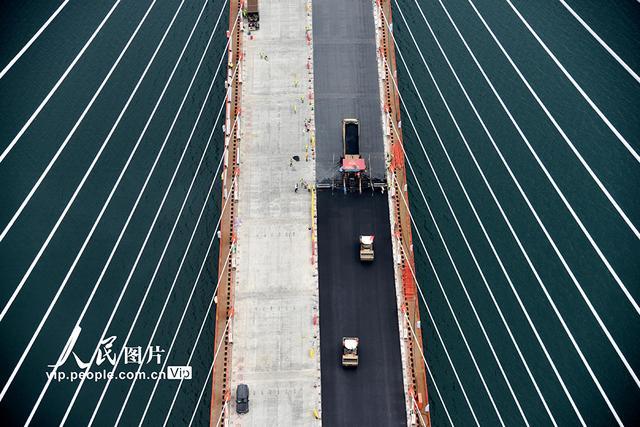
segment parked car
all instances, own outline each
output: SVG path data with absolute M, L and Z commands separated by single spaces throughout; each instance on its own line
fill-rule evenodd
M 238 384 L 236 391 L 236 410 L 238 414 L 244 414 L 249 412 L 249 387 L 245 384 Z

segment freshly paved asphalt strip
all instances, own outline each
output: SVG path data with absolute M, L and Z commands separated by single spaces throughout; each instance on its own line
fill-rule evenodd
M 343 152 L 341 123 L 343 118 L 357 118 L 360 123 L 360 151 L 368 166 L 368 172 L 374 179 L 383 180 L 385 176 L 380 103 L 376 55 L 375 36 L 372 3 L 367 0 L 314 0 L 313 5 L 314 85 L 317 152 L 316 163 L 316 175 L 319 183 L 337 177 L 339 161 Z
M 349 194 L 327 190 L 318 192 L 318 222 L 321 356 L 322 416 L 324 426 L 406 426 L 406 419 L 394 282 L 391 237 L 387 196 L 379 193 Z M 342 336 L 356 336 L 360 338 L 360 361 L 357 369 L 346 369 L 341 366 Z M 359 234 L 374 234 L 375 260 L 370 265 L 359 262 Z

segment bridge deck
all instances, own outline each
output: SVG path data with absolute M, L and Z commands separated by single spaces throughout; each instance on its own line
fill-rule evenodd
M 372 3 L 367 0 L 314 0 L 313 5 L 313 33 L 315 81 L 315 97 L 318 147 L 317 148 L 317 178 L 319 182 L 324 182 L 338 176 L 338 163 L 343 153 L 342 132 L 341 122 L 345 118 L 358 118 L 360 131 L 359 149 L 367 163 L 368 173 L 377 180 L 385 180 L 385 163 L 381 127 L 380 97 L 376 64 L 376 42 Z
M 319 425 L 312 412 L 320 406 L 319 340 L 317 321 L 317 275 L 312 259 L 311 232 L 311 195 L 299 181 L 314 183 L 315 177 L 312 158 L 305 162 L 305 146 L 309 144 L 310 134 L 305 131 L 305 120 L 313 117 L 308 98 L 308 71 L 306 67 L 310 49 L 306 41 L 307 10 L 304 3 L 294 0 L 260 3 L 260 29 L 244 39 L 245 53 L 243 79 L 239 187 L 234 315 L 232 326 L 233 347 L 231 377 L 231 425 L 267 426 L 272 425 Z M 248 414 L 235 414 L 235 390 L 238 383 L 246 383 L 250 389 L 250 410 Z M 298 155 L 301 161 L 289 165 L 293 155 Z M 297 182 L 300 190 L 293 191 Z
M 320 191 L 318 195 L 318 224 L 320 285 L 322 360 L 323 420 L 327 426 L 351 426 L 362 425 L 407 426 L 394 278 L 394 271 L 387 195 L 380 192 L 344 195 L 338 192 Z M 341 341 L 342 336 L 356 336 L 360 338 L 360 362 L 357 369 L 344 369 L 340 363 Z M 359 234 L 372 234 L 376 236 L 374 241 L 375 259 L 370 265 L 359 262 L 358 239 Z

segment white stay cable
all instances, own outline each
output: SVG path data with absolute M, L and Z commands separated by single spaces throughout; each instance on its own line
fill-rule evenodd
M 640 307 L 589 232 L 576 213 L 532 146 L 491 82 L 484 69 L 480 64 L 444 5 L 440 0 L 441 5 L 466 49 L 507 115 L 522 138 L 532 155 L 569 212 L 607 269 L 638 314 L 640 314 Z M 640 240 L 640 232 L 626 214 L 579 152 L 536 93 L 517 66 L 506 52 L 489 27 L 486 27 L 509 61 L 512 67 L 561 136 L 585 169 L 635 236 Z M 430 30 L 450 68 L 458 80 L 456 73 L 441 47 L 437 38 L 429 26 Z M 429 25 L 424 15 L 425 22 Z
M 408 210 L 411 220 L 414 225 L 417 234 L 422 245 L 428 262 L 441 289 L 446 302 L 454 321 L 477 373 L 483 385 L 483 386 L 501 425 L 505 426 L 502 416 L 498 408 L 496 403 L 477 362 L 476 358 L 467 340 L 466 334 L 463 331 L 456 314 L 450 302 L 439 275 L 431 257 L 430 253 L 427 249 L 422 239 L 421 234 L 414 221 L 412 213 Z M 403 199 L 402 190 L 399 184 L 400 191 L 398 191 Z M 435 327 L 435 320 L 428 312 Z M 393 179 L 397 179 L 392 175 Z M 444 348 L 444 340 L 443 343 Z
M 159 217 L 160 213 L 177 174 L 179 164 L 175 169 L 170 183 L 157 210 L 149 230 L 146 236 L 141 249 L 138 254 L 131 269 L 117 302 L 116 301 L 116 306 L 112 312 L 108 324 L 112 321 L 116 311 L 128 287 L 139 261 L 140 261 L 143 251 L 147 243 Z M 94 296 L 104 277 L 114 255 L 117 250 L 135 210 L 131 210 L 124 227 L 121 232 L 95 285 L 90 296 L 90 300 L 85 305 L 80 317 L 76 323 L 74 330 L 78 328 L 81 321 L 89 306 L 90 301 Z M 150 179 L 153 169 L 157 163 L 160 157 L 156 157 L 154 165 L 151 172 L 148 175 L 136 201 L 136 207 Z M 52 376 L 50 376 L 44 388 L 41 392 L 35 407 L 32 411 L 32 416 L 48 388 L 52 379 Z M 189 140 L 182 154 L 179 163 L 184 159 L 184 154 L 186 153 L 186 149 L 189 145 Z M 168 140 L 168 134 L 163 144 L 163 148 Z M 192 135 L 198 122 L 196 122 L 192 130 Z M 92 353 L 92 358 L 97 350 L 97 348 Z M 224 106 L 224 102 L 220 108 L 220 112 Z M 58 366 L 55 366 L 53 372 L 57 370 Z M 215 81 L 215 75 L 211 85 Z M 172 132 L 170 128 L 169 133 Z M 203 105 L 205 105 L 206 99 Z
M 192 232 L 188 243 L 175 274 L 169 290 L 155 324 L 151 335 L 146 346 L 142 347 L 146 349 L 142 356 L 142 360 L 145 360 L 147 356 L 164 315 L 190 249 L 192 243 L 195 236 L 215 183 L 218 171 L 217 170 L 211 185 Z M 146 300 L 144 297 L 142 301 L 139 305 L 138 310 L 125 339 L 121 353 L 124 354 L 124 350 L 141 314 Z M 103 400 L 111 383 L 111 377 L 105 385 L 88 424 L 90 426 L 92 425 Z M 117 418 L 113 426 L 120 425 L 121 418 L 129 398 L 135 385 L 137 378 L 134 378 L 130 386 Z M 211 237 L 207 254 L 213 243 L 217 234 L 228 200 L 226 200 L 214 232 Z M 197 279 L 194 283 L 186 306 L 181 317 L 180 324 L 183 320 L 197 284 Z M 162 259 L 161 258 L 157 265 L 152 278 L 148 286 L 149 290 L 153 285 L 154 281 Z M 116 371 L 120 362 L 120 356 L 115 361 L 112 372 Z M 168 353 L 164 356 L 165 361 L 162 367 L 161 371 L 163 371 L 168 357 Z M 141 371 L 143 364 L 139 364 L 136 375 Z M 201 273 L 206 262 L 206 257 L 204 258 L 200 272 Z M 171 347 L 176 339 L 178 330 L 175 332 Z M 219 168 L 224 159 L 224 153 L 220 160 Z M 221 275 L 216 286 L 216 291 L 220 281 Z M 164 248 L 168 248 L 168 241 Z
M 193 286 L 192 290 L 186 305 L 169 348 L 165 357 L 165 360 L 161 369 L 163 371 L 170 355 L 179 332 L 183 321 L 188 309 L 193 294 L 207 260 L 215 238 L 212 238 L 207 249 L 198 274 Z M 231 255 L 231 248 L 226 258 L 222 269 L 218 274 L 218 280 L 213 292 L 211 300 L 204 317 L 193 347 L 187 363 L 189 365 L 195 351 L 195 348 L 200 338 L 210 311 L 223 274 L 226 269 L 227 263 Z M 155 382 L 152 392 L 147 402 L 140 421 L 140 425 L 143 423 L 150 405 L 152 401 L 159 383 L 159 377 Z M 123 405 L 122 404 L 123 410 L 126 405 L 132 389 L 135 384 L 135 379 L 134 379 Z M 237 122 L 238 116 L 236 116 L 234 127 Z M 231 131 L 233 133 L 233 127 Z
M 421 296 L 426 309 L 438 337 L 443 346 L 443 348 L 456 377 L 457 381 L 461 388 L 464 397 L 470 409 L 474 419 L 477 425 L 480 425 L 471 405 L 465 390 L 457 373 L 457 371 L 450 357 L 446 346 L 427 304 L 412 267 L 409 262 L 408 264 L 412 273 L 418 290 Z M 413 329 L 410 319 L 406 319 L 412 333 L 414 340 L 417 344 L 419 350 L 424 363 L 435 385 L 435 381 L 428 364 L 422 346 L 422 344 L 418 339 Z M 439 392 L 436 385 L 436 390 L 438 393 L 450 423 L 453 425 L 453 422 L 448 411 L 442 395 Z M 402 251 L 407 258 L 406 252 L 402 244 L 400 246 Z M 394 181 L 396 177 L 392 175 Z
M 0 78 L 1 80 L 4 76 L 29 48 L 46 29 L 57 16 L 65 7 L 68 4 L 69 0 L 64 0 L 47 20 L 25 45 L 0 72 Z
M 428 307 L 426 307 L 428 313 L 433 325 L 437 335 L 441 342 L 446 356 L 453 371 L 467 404 L 474 419 L 477 425 L 480 426 L 480 424 L 478 420 L 472 405 L 469 399 L 464 386 L 463 385 L 453 362 L 450 356 L 444 340 L 441 335 L 433 317 Z M 435 276 L 438 277 L 436 273 L 434 268 Z M 424 360 L 426 365 L 426 357 Z M 392 176 L 395 181 L 395 178 L 392 174 Z
M 224 342 L 224 338 L 228 331 L 229 326 L 232 316 L 230 316 L 225 325 L 225 327 L 221 335 L 219 343 L 216 350 L 214 354 L 211 371 L 212 371 L 223 342 Z M 172 411 L 184 380 L 181 377 L 178 387 L 175 392 L 167 414 L 163 423 L 163 427 L 166 427 L 167 424 Z M 193 355 L 195 351 L 195 344 L 193 348 L 187 364 L 189 364 Z M 212 297 L 212 302 L 215 295 L 215 293 Z M 199 403 L 202 393 L 201 394 L 198 403 Z M 205 386 L 206 388 L 206 381 Z M 224 406 L 223 409 L 224 412 Z
M 215 239 L 215 234 L 212 238 L 204 258 L 201 265 L 200 270 L 193 287 L 187 303 L 181 317 L 164 360 L 163 364 L 160 371 L 164 371 L 186 314 L 201 273 L 206 265 L 212 245 Z M 215 297 L 225 271 L 232 252 L 230 248 L 222 269 L 218 275 L 218 280 L 215 287 L 208 307 L 205 314 L 186 365 L 189 367 L 196 347 L 200 340 L 201 335 L 207 322 L 213 303 Z M 160 378 L 157 378 L 151 393 L 148 399 L 138 426 L 143 424 L 158 386 Z M 132 384 L 122 407 L 126 406 L 132 388 L 135 384 Z
M 98 216 L 84 242 L 50 304 L 9 378 L 0 393 L 0 402 L 3 398 L 35 342 L 42 329 L 69 280 L 78 262 L 81 257 L 110 202 L 132 159 L 152 117 L 150 117 L 134 148 L 109 196 L 105 202 L 99 215 Z M 158 161 L 167 141 L 170 130 L 166 138 L 142 187 L 132 208 L 115 245 L 111 252 L 108 261 L 91 293 L 87 302 L 76 324 L 77 329 L 92 300 L 100 284 L 108 266 L 135 212 Z M 167 88 L 173 74 L 173 72 L 163 91 Z M 188 90 L 183 99 L 183 103 L 188 94 Z M 202 55 L 202 59 L 205 57 L 206 49 Z M 156 109 L 158 105 L 161 98 L 159 98 Z M 58 369 L 55 367 L 54 372 Z M 176 113 L 176 120 L 178 116 Z
M 640 155 L 630 144 L 626 139 L 610 121 L 577 82 L 533 29 L 510 0 L 506 0 L 507 3 L 527 29 L 533 36 L 553 61 L 593 110 L 597 114 L 610 130 L 624 146 L 635 159 L 640 164 Z M 467 0 L 496 42 L 500 47 L 504 54 L 508 56 L 482 16 L 472 1 Z
M 515 394 L 510 381 L 494 348 L 491 340 L 468 292 L 463 279 L 459 272 L 458 267 L 450 252 L 449 247 L 442 233 L 429 204 L 425 197 L 424 201 L 432 221 L 436 228 L 439 237 L 443 244 L 446 253 L 469 304 L 476 320 L 489 347 L 493 357 L 496 363 L 525 424 L 528 426 L 529 423 L 518 399 Z M 442 293 L 448 302 L 447 292 L 438 279 Z M 392 121 L 392 125 L 399 142 L 401 139 Z M 409 166 L 413 173 L 413 168 L 405 153 L 405 157 Z M 486 279 L 478 266 L 481 275 L 487 287 Z M 453 317 L 457 318 L 450 304 L 449 305 Z M 435 265 L 432 266 L 435 271 Z M 427 257 L 430 257 L 427 252 Z M 464 338 L 464 333 L 461 332 Z M 404 147 L 402 149 L 404 153 Z
M 548 360 L 566 395 L 582 425 L 586 424 L 549 354 L 542 340 L 510 278 L 492 242 L 473 205 L 454 165 L 423 101 L 418 91 L 418 96 L 422 105 L 437 136 L 438 141 L 443 149 L 449 163 L 453 170 L 457 180 L 463 191 L 483 231 L 502 270 L 505 275 L 516 298 Z M 481 176 L 518 246 L 555 313 L 586 368 L 590 373 L 595 384 L 599 386 L 599 382 L 595 376 L 573 336 L 547 290 L 537 270 L 531 261 L 519 238 L 486 178 L 475 157 L 469 147 L 463 134 L 460 134 Z M 401 95 L 399 95 L 400 100 L 406 111 L 410 122 L 415 130 L 415 126 Z M 428 156 L 418 133 L 416 134 L 426 158 Z M 398 91 L 397 85 L 394 79 L 394 85 Z M 601 394 L 605 392 L 599 388 Z M 604 395 L 605 400 L 609 399 Z
M 412 395 L 411 398 L 416 411 L 417 411 L 419 419 L 420 419 L 420 426 L 425 427 L 429 427 L 425 421 L 417 402 L 415 398 L 416 397 Z M 413 328 L 412 331 L 413 333 Z
M 4 161 L 6 157 L 14 147 L 22 136 L 37 117 L 61 85 L 80 59 L 109 19 L 122 0 L 117 0 L 81 49 L 62 75 L 55 84 L 30 117 L 17 134 L 3 151 L 0 155 L 0 164 Z
M 72 196 L 59 216 L 54 226 L 50 232 L 8 301 L 0 314 L 0 322 L 2 321 L 9 309 L 24 286 L 27 280 L 57 231 L 94 168 L 130 104 L 152 64 L 156 56 L 164 42 L 185 0 L 183 0 L 166 30 L 151 59 L 139 79 L 134 89 L 99 150 L 77 187 Z M 151 115 L 148 120 L 133 149 L 124 167 L 112 189 L 109 197 L 112 197 L 138 148 L 141 141 L 159 105 L 162 100 L 180 62 L 182 54 L 176 63 L 172 72 L 164 87 L 162 92 L 155 105 Z M 186 43 L 182 53 L 183 55 L 186 48 Z M 109 202 L 105 202 L 104 208 Z M 94 222 L 95 227 L 98 222 Z
M 34 184 L 27 195 L 0 234 L 0 243 L 4 239 L 24 210 L 62 153 L 98 97 L 102 92 L 107 83 L 131 45 L 145 21 L 155 5 L 157 0 L 154 0 L 149 6 L 145 14 L 140 21 L 114 63 L 87 105 L 85 107 L 83 111 L 46 167 Z M 153 55 L 150 63 L 156 58 Z M 164 39 L 158 43 L 161 44 Z
M 429 157 L 427 157 L 427 161 L 456 224 L 461 235 L 476 267 L 507 332 L 526 371 L 543 405 L 553 424 L 557 426 L 557 424 L 538 385 L 514 336 L 508 323 L 505 318 L 501 308 L 497 301 L 472 248 L 466 236 L 452 207 L 444 189 Z M 410 171 L 415 180 L 424 202 L 443 242 L 452 263 L 454 262 L 449 252 L 426 197 L 409 158 L 402 143 L 400 145 Z M 486 338 L 499 366 L 501 372 L 511 392 L 514 399 L 516 399 L 515 395 L 490 342 L 484 327 L 480 321 L 474 306 L 463 283 L 463 289 L 468 300 Z M 398 140 L 402 140 L 393 122 L 391 122 Z M 517 407 L 522 411 L 518 401 L 516 400 Z M 523 413 L 521 412 L 522 417 L 527 421 Z M 457 274 L 457 267 L 453 264 Z
M 497 311 L 506 330 L 532 383 L 543 405 L 553 424 L 557 425 L 554 417 L 537 383 L 511 330 L 508 323 L 505 318 L 501 308 L 497 301 L 480 265 L 472 248 L 463 230 L 450 202 L 446 192 L 443 187 L 429 156 L 426 154 L 426 150 L 423 150 L 429 166 L 435 178 L 439 188 L 443 196 L 455 222 L 476 267 Z M 425 204 L 433 221 L 437 228 L 442 240 L 444 241 L 438 227 L 434 216 L 431 211 L 425 195 L 409 158 L 403 144 L 400 144 L 410 170 L 416 182 Z M 395 40 L 395 38 L 392 34 L 392 39 L 396 44 L 396 48 L 404 66 L 407 68 L 407 64 L 401 51 Z M 468 195 L 464 186 L 460 180 L 458 181 L 475 214 L 475 208 Z M 423 147 L 421 139 L 410 116 L 409 115 L 410 122 L 418 138 L 420 143 Z M 391 122 L 394 131 L 398 140 L 402 140 L 393 122 Z M 418 89 L 411 75 L 411 80 L 418 95 L 421 99 Z M 484 231 L 484 226 L 479 216 L 476 215 L 476 218 Z M 436 128 L 435 130 L 435 125 L 431 120 L 431 125 L 433 126 L 438 138 L 441 138 Z M 465 288 L 465 292 L 475 314 L 475 308 L 471 302 Z M 504 274 L 511 285 L 511 280 L 505 269 Z M 399 11 L 406 25 L 408 25 L 401 10 Z M 501 263 L 497 252 L 494 252 L 500 263 Z M 456 177 L 458 177 L 457 172 L 452 164 Z M 453 261 L 447 248 L 448 257 Z M 385 64 L 388 68 L 388 65 L 385 60 Z M 454 264 L 454 266 L 457 274 L 457 269 Z M 518 292 L 513 288 L 513 292 Z M 488 235 L 486 234 L 487 239 L 489 239 Z M 489 242 L 491 246 L 493 242 Z M 445 248 L 447 246 L 445 242 Z M 483 327 L 483 333 L 485 333 Z
M 229 403 L 227 400 L 223 406 L 221 410 L 221 412 L 218 419 L 216 423 L 216 427 L 218 427 L 219 426 L 222 419 L 222 415 L 223 415 L 225 410 Z
M 118 354 L 111 372 L 113 374 L 115 371 L 127 345 L 130 337 L 142 311 L 144 305 L 149 294 L 160 265 L 162 261 L 162 256 L 158 262 L 152 278 L 146 289 L 142 300 L 138 305 L 138 309 L 131 326 L 124 340 L 122 348 Z M 65 422 L 84 384 L 85 376 L 81 380 L 67 408 L 64 416 L 61 422 L 61 427 Z M 116 306 L 108 322 L 105 326 L 96 346 L 93 353 L 97 352 L 100 345 L 107 333 L 109 327 L 113 318 L 113 314 L 118 307 Z M 99 401 L 94 410 L 88 425 L 92 424 L 95 418 L 97 411 L 106 391 L 107 385 L 105 387 Z M 215 237 L 221 222 L 222 216 L 226 208 L 228 200 L 224 204 L 213 234 Z M 86 373 L 91 369 L 94 359 L 92 359 L 85 370 Z M 173 225 L 172 232 L 175 231 L 180 214 Z M 170 235 L 162 255 L 166 254 L 166 249 L 171 239 Z M 215 177 L 211 187 L 212 189 L 215 182 Z M 203 203 L 206 205 L 208 199 Z M 123 293 L 119 296 L 122 297 Z M 110 379 L 107 386 L 111 381 Z M 119 298 L 118 305 L 120 300 Z
M 131 281 L 151 235 L 154 229 L 160 214 L 176 176 L 180 165 L 184 158 L 204 109 L 215 80 L 214 78 L 211 83 L 195 123 L 192 129 L 187 142 L 182 152 L 180 159 L 154 218 L 133 264 L 117 302 L 92 354 L 94 354 L 98 351 L 100 344 L 104 339 L 125 293 Z M 175 231 L 189 195 L 189 191 L 184 200 L 171 230 L 153 274 L 152 278 L 146 290 L 141 304 L 135 317 L 134 324 L 136 323 L 145 301 L 154 282 L 171 240 Z M 67 408 L 62 424 L 64 423 L 74 404 L 84 384 L 85 377 L 80 382 Z M 224 99 L 216 119 L 215 128 L 227 99 L 228 94 Z M 125 345 L 131 335 L 133 328 L 131 328 L 125 340 Z M 93 363 L 93 358 L 85 371 L 89 371 Z
M 195 418 L 195 416 L 199 407 L 200 407 L 200 403 L 206 389 L 207 384 L 209 384 L 209 380 L 212 374 L 213 368 L 213 361 L 206 377 L 201 390 L 198 398 L 194 407 L 194 409 L 188 425 L 188 427 L 191 427 Z M 223 409 L 224 411 L 224 407 L 223 405 Z M 168 415 L 167 418 L 168 420 Z
M 214 187 L 215 179 L 224 159 L 224 152 L 220 160 L 218 167 L 214 175 L 214 179 L 210 187 L 204 203 L 199 214 L 196 224 L 193 229 L 189 241 L 185 250 L 162 308 L 147 344 L 143 359 L 145 359 L 157 332 L 161 321 L 163 317 L 183 266 L 189 251 L 207 204 L 206 202 L 209 198 Z M 175 333 L 168 352 L 165 356 L 165 361 L 161 370 L 163 371 L 169 354 L 177 337 L 178 331 L 181 325 L 194 292 L 197 284 L 197 279 L 192 288 L 191 292 L 179 323 L 178 329 Z M 137 381 L 137 377 L 135 377 L 130 386 L 115 423 L 116 427 L 118 425 L 130 396 Z M 109 378 L 104 388 L 89 424 L 92 424 L 94 419 L 111 382 Z M 212 245 L 215 238 L 215 232 L 211 240 L 207 254 L 208 255 L 209 250 Z M 233 132 L 239 116 L 236 116 L 236 119 L 230 132 Z M 150 288 L 156 276 L 156 270 L 149 285 Z M 134 321 L 130 328 L 130 334 L 135 327 L 136 322 Z M 206 255 L 200 270 L 201 273 L 206 261 Z M 204 153 L 200 160 L 200 166 L 205 158 Z M 136 373 L 140 372 L 143 365 L 140 364 Z M 140 305 L 139 310 L 142 310 L 144 301 Z M 117 360 L 114 367 L 114 373 L 118 364 Z M 196 171 L 192 184 L 195 182 Z M 161 261 L 160 260 L 156 268 L 158 269 Z M 169 243 L 168 241 L 165 247 L 168 247 Z M 205 151 L 208 147 L 208 143 Z M 219 284 L 219 278 L 217 287 Z
M 441 51 L 451 70 L 457 82 L 483 128 L 496 152 L 500 158 L 508 173 L 524 200 L 539 226 L 561 262 L 565 270 L 604 334 L 625 367 L 639 388 L 640 388 L 640 380 L 629 363 L 626 357 L 611 334 L 593 305 L 560 251 L 526 194 L 519 181 L 514 174 L 478 112 L 473 102 L 469 96 L 439 43 L 436 39 Z M 467 150 L 471 156 L 476 167 L 480 173 L 496 204 L 500 205 L 483 173 L 468 143 L 446 101 L 426 62 L 421 52 L 418 47 L 419 52 L 428 71 L 442 99 Z M 489 85 L 505 111 L 510 117 L 513 123 L 523 140 L 531 150 L 530 144 L 513 118 L 511 114 L 484 71 L 475 58 L 472 51 L 467 47 L 467 49 Z M 575 343 L 574 345 L 601 394 L 616 418 L 617 413 L 611 404 L 590 366 L 587 366 L 587 361 Z M 572 341 L 574 342 L 573 336 L 569 331 L 551 299 L 547 294 L 546 288 L 543 287 L 544 292 Z M 565 205 L 572 213 L 572 209 L 549 175 L 548 177 L 561 198 L 565 201 Z M 610 272 L 622 288 L 623 292 L 627 289 L 620 280 L 614 270 L 610 269 Z M 640 309 L 631 295 L 627 291 L 626 294 L 632 304 L 638 313 L 640 313 Z M 517 243 L 525 256 L 533 271 L 533 266 L 525 252 L 518 238 L 516 238 Z M 501 207 L 499 206 L 502 215 L 510 229 L 513 229 L 503 212 Z M 426 112 L 426 107 L 420 95 L 419 96 L 420 100 Z M 542 282 L 535 270 L 536 279 L 542 284 Z M 597 245 L 591 240 L 593 248 L 597 248 Z M 415 87 L 411 73 L 407 71 Z M 429 25 L 424 14 L 422 19 Z M 577 216 L 573 218 L 581 225 Z M 586 236 L 591 237 L 583 227 Z M 606 258 L 601 257 L 607 266 Z M 445 152 L 444 144 L 440 141 Z M 537 158 L 536 154 L 532 151 L 532 154 Z M 516 234 L 512 231 L 515 239 Z M 455 22 L 451 22 L 455 27 Z M 467 43 L 462 39 L 465 44 Z
M 452 419 L 445 402 L 444 398 L 439 389 L 435 380 L 435 378 L 432 373 L 429 366 L 426 361 L 426 358 L 422 349 L 421 344 L 418 345 L 418 346 L 428 374 L 431 380 L 430 384 L 434 386 L 435 391 L 440 400 L 448 420 L 452 427 L 455 425 Z M 414 339 L 417 343 L 417 337 L 413 331 L 413 329 L 410 324 Z
M 621 66 L 636 80 L 636 82 L 640 83 L 640 76 L 623 60 L 616 53 L 613 49 L 609 47 L 607 43 L 582 19 L 566 2 L 565 0 L 558 0 L 571 14 L 589 33 Z
M 423 351 L 422 346 L 417 337 L 413 328 L 411 320 L 408 313 L 405 314 L 405 320 L 409 327 L 412 333 L 412 335 L 424 362 L 425 367 L 427 367 L 426 358 Z M 421 422 L 421 426 L 425 427 L 429 427 L 425 421 L 414 395 L 411 395 L 412 400 Z M 452 421 L 442 399 L 442 396 L 440 396 L 443 406 L 451 424 L 453 425 Z M 402 246 L 404 245 L 399 245 L 406 257 L 406 252 Z M 413 270 L 408 262 L 409 267 L 413 274 Z M 416 279 L 416 286 L 418 286 L 418 283 Z
M 581 154 L 546 106 L 510 56 L 503 50 L 505 56 L 516 73 L 560 135 L 609 202 L 636 237 L 640 240 L 640 232 Z M 609 270 L 613 269 L 572 208 L 544 165 L 536 152 L 527 140 L 523 138 L 525 143 L 544 173 L 583 232 Z M 493 85 L 460 31 L 445 7 L 444 3 L 440 3 L 459 37 L 493 92 L 519 133 L 521 132 L 517 123 L 498 94 Z M 426 22 L 442 53 L 446 57 L 435 34 Z M 613 270 L 611 274 L 620 285 L 621 280 Z M 494 39 L 501 49 L 503 47 L 498 40 Z

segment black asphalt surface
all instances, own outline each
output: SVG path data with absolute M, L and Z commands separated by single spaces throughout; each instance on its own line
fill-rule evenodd
M 391 237 L 387 196 L 379 193 L 349 194 L 327 190 L 318 192 L 318 222 L 321 356 L 321 377 L 323 424 L 327 426 L 406 426 L 406 421 L 393 268 Z M 356 369 L 346 369 L 341 366 L 342 336 L 356 336 L 360 338 L 359 365 Z M 374 234 L 375 260 L 371 264 L 359 262 L 359 234 Z
M 342 118 L 357 118 L 360 124 L 360 148 L 362 156 L 367 162 L 368 172 L 373 179 L 384 179 L 385 175 L 380 102 L 378 80 L 373 12 L 371 0 L 313 0 L 314 87 L 315 95 L 316 149 L 316 174 L 318 182 L 325 182 L 337 176 L 340 157 L 343 151 L 342 136 Z

